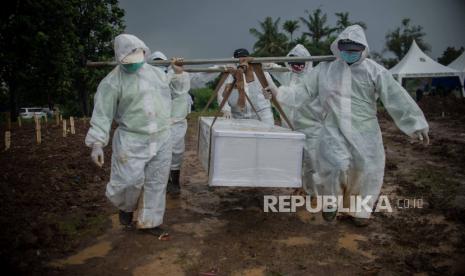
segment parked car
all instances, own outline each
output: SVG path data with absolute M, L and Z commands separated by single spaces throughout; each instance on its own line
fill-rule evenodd
M 46 115 L 49 115 L 47 116 L 52 117 L 54 115 L 54 111 L 52 110 L 49 109 L 51 108 L 42 108 L 42 111 L 46 113 Z
M 36 115 L 41 118 L 47 116 L 47 115 L 43 110 L 43 108 L 37 107 L 27 107 L 25 108 L 21 108 L 20 110 L 20 114 L 21 118 L 26 119 L 30 119 L 34 117 Z

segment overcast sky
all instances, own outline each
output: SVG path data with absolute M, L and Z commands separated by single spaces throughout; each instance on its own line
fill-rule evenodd
M 301 16 L 306 16 L 305 10 L 311 11 L 320 7 L 328 16 L 329 24 L 334 25 L 336 21 L 334 12 L 349 12 L 351 21 L 364 21 L 368 27 L 366 32 L 368 41 L 372 50 L 380 52 L 384 49 L 386 33 L 400 25 L 403 18 L 411 18 L 413 24 L 423 26 L 426 34 L 425 40 L 433 47 L 430 56 L 435 59 L 440 56 L 447 46 L 465 46 L 465 0 L 318 0 L 183 0 L 154 1 L 148 0 L 120 0 L 120 6 L 126 10 L 125 21 L 127 27 L 126 32 L 134 34 L 146 42 L 147 46 L 153 51 L 160 50 L 168 56 L 182 56 L 188 58 L 218 58 L 231 56 L 234 49 L 244 47 L 251 51 L 255 38 L 249 34 L 249 28 L 258 27 L 258 21 L 262 21 L 267 16 L 280 17 L 282 22 L 291 19 L 297 20 Z M 297 35 L 306 30 L 302 23 Z

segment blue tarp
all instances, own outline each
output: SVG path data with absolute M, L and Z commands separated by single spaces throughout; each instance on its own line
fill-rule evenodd
M 454 77 L 456 76 L 452 77 L 444 77 L 432 78 L 432 83 L 430 84 L 434 87 L 442 87 L 446 89 L 454 89 L 460 87 L 460 81 L 459 77 Z

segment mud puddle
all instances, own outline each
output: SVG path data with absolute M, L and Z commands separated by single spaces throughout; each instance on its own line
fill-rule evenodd
M 365 250 L 360 248 L 359 246 L 359 242 L 364 242 L 368 241 L 368 237 L 358 234 L 348 233 L 344 233 L 338 240 L 337 244 L 339 249 L 345 249 L 352 253 L 358 254 L 363 256 L 369 259 L 369 260 L 373 260 L 375 257 L 371 251 Z

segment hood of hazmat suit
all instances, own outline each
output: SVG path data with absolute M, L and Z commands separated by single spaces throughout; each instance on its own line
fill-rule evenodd
M 395 80 L 387 69 L 368 58 L 369 48 L 363 29 L 357 24 L 346 28 L 331 45 L 331 49 L 337 60 L 330 62 L 322 62 L 309 73 L 303 84 L 294 87 L 296 108 L 302 116 L 297 119 L 299 127 L 310 125 L 308 116 L 313 116 L 322 122 L 322 127 L 317 137 L 315 157 L 317 161 L 314 165 L 320 182 L 317 189 L 323 195 L 343 195 L 348 201 L 350 196 L 360 196 L 368 199 L 368 206 L 372 207 L 379 195 L 384 175 L 385 157 L 380 128 L 377 119 L 377 100 L 379 99 L 396 124 L 405 134 L 410 135 L 419 130 L 428 130 L 428 125 L 422 111 L 404 88 Z M 349 65 L 341 59 L 337 45 L 340 39 L 348 39 L 366 46 L 359 61 Z M 355 217 L 368 218 L 371 213 L 363 208 L 354 212 L 347 212 Z M 285 92 L 291 87 L 282 87 L 279 92 Z M 312 105 L 317 114 L 307 111 L 312 110 Z
M 271 71 L 272 76 L 282 85 L 287 86 L 295 85 L 301 81 L 305 76 L 313 67 L 313 62 L 305 62 L 305 69 L 301 72 L 296 72 L 292 71 L 292 68 L 290 64 L 286 62 L 286 66 L 289 70 L 289 72 L 285 72 Z M 310 57 L 311 55 L 307 49 L 301 44 L 297 44 L 286 56 L 306 57 Z M 282 66 L 275 64 L 269 64 L 269 67 L 274 68 L 278 68 Z
M 297 44 L 287 55 L 289 57 L 293 56 L 300 57 L 310 57 L 311 55 L 307 49 L 302 45 L 301 44 Z M 304 71 L 298 73 L 303 73 L 309 71 L 313 66 L 313 62 L 307 61 L 309 62 L 305 62 L 305 69 Z M 287 61 L 286 64 L 286 65 L 292 72 L 292 70 L 291 63 L 290 65 Z
M 99 83 L 94 99 L 94 107 L 90 127 L 85 140 L 86 145 L 91 147 L 95 144 L 106 146 L 109 141 L 109 135 L 113 119 L 117 124 L 117 128 L 114 133 L 112 143 L 112 160 L 110 181 L 107 186 L 106 195 L 115 206 L 121 210 L 132 213 L 136 208 L 140 196 L 143 203 L 138 213 L 138 226 L 145 228 L 154 227 L 162 223 L 165 206 L 165 191 L 171 160 L 171 145 L 169 141 L 171 120 L 171 94 L 176 93 L 180 94 L 189 91 L 189 77 L 187 73 L 177 74 L 170 79 L 162 69 L 144 63 L 135 73 L 129 73 L 124 70 L 121 63 L 126 56 L 140 49 L 144 50 L 146 60 L 150 54 L 149 48 L 137 37 L 127 34 L 122 34 L 115 37 L 114 47 L 116 60 L 119 64 Z
M 164 55 L 165 54 L 159 51 L 156 51 L 154 52 L 150 55 L 149 60 L 168 60 L 166 56 Z
M 282 85 L 287 86 L 292 86 L 301 83 L 313 66 L 313 62 L 305 62 L 305 67 L 303 71 L 299 72 L 294 71 L 289 63 L 286 63 L 286 66 L 289 70 L 289 72 L 276 72 L 271 71 L 272 76 Z M 303 45 L 298 44 L 286 55 L 288 56 L 307 57 L 311 56 L 309 52 Z M 295 109 L 289 106 L 283 105 L 283 110 L 286 114 L 291 122 L 291 123 L 295 124 Z M 287 94 L 279 93 L 280 101 L 285 102 L 292 101 L 294 100 L 285 98 L 293 98 L 293 91 L 291 90 L 286 93 Z M 286 121 L 282 120 L 283 126 L 287 127 Z M 272 67 L 281 67 L 274 63 Z
M 100 82 L 94 100 L 94 109 L 91 122 L 91 127 L 86 138 L 86 144 L 91 145 L 97 141 L 104 146 L 108 144 L 110 127 L 113 119 L 118 123 L 118 128 L 130 136 L 153 137 L 169 129 L 171 108 L 171 92 L 173 84 L 182 87 L 182 74 L 173 83 L 161 69 L 145 64 L 134 73 L 128 73 L 122 68 L 121 63 L 124 58 L 139 49 L 144 50 L 147 59 L 150 55 L 150 51 L 143 41 L 132 35 L 122 34 L 115 38 L 114 46 L 116 59 L 119 64 Z
M 122 34 L 115 37 L 114 46 L 115 58 L 118 63 L 122 63 L 125 58 L 129 55 L 135 52 L 139 49 L 143 49 L 145 58 L 147 60 L 150 55 L 150 50 L 145 44 L 145 43 L 135 36 L 128 34 Z
M 166 56 L 161 52 L 160 51 L 156 51 L 150 55 L 149 58 L 150 61 L 161 60 L 168 60 Z M 168 73 L 169 69 L 169 65 L 167 66 L 155 66 L 161 68 L 163 70 L 167 73 Z

